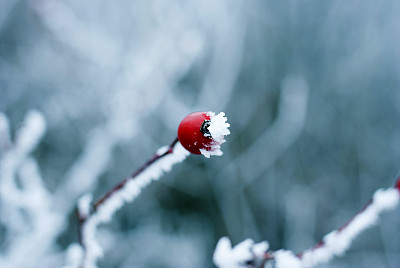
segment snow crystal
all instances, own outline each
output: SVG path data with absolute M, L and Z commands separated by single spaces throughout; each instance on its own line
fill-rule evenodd
M 218 267 L 223 268 L 233 268 L 240 267 L 243 262 L 247 260 L 252 259 L 251 247 L 255 243 L 251 239 L 247 239 L 237 245 L 233 249 L 230 241 L 228 237 L 224 237 L 219 240 L 213 258 L 214 262 Z
M 274 253 L 275 258 L 276 262 L 276 268 L 300 268 L 302 267 L 299 258 L 294 255 L 293 252 L 286 250 L 278 250 L 278 251 Z
M 385 210 L 389 210 L 393 209 L 398 206 L 399 202 L 399 191 L 394 188 L 390 188 L 386 190 L 380 189 L 375 192 L 373 196 L 373 203 L 376 208 L 383 211 Z
M 159 148 L 156 153 L 157 155 L 161 155 L 167 152 L 169 148 L 169 146 L 163 146 Z
M 216 265 L 221 268 L 235 268 L 246 267 L 246 261 L 257 259 L 258 260 L 262 260 L 264 253 L 268 250 L 269 246 L 268 242 L 264 241 L 259 243 L 254 243 L 254 241 L 250 239 L 246 239 L 234 247 L 233 249 L 230 240 L 226 237 L 222 237 L 218 242 L 214 253 L 213 260 Z
M 261 256 L 267 251 L 269 247 L 269 243 L 267 241 L 263 241 L 257 244 L 254 244 L 252 248 L 253 254 L 255 254 L 257 256 Z
M 400 202 L 400 195 L 398 190 L 394 188 L 390 188 L 385 190 L 380 189 L 375 192 L 371 202 L 368 206 L 354 217 L 347 225 L 340 229 L 328 233 L 323 239 L 323 243 L 317 247 L 308 250 L 303 253 L 301 257 L 294 255 L 293 252 L 286 250 L 279 250 L 275 252 L 268 252 L 271 256 L 276 268 L 312 268 L 324 263 L 328 263 L 333 257 L 343 255 L 350 246 L 353 240 L 362 232 L 369 227 L 373 226 L 378 220 L 381 213 L 396 208 Z M 229 239 L 223 236 L 219 241 L 215 250 L 213 258 L 215 264 L 221 268 L 240 268 L 249 267 L 246 262 L 252 261 L 254 267 L 259 267 L 258 264 L 263 262 L 265 257 L 264 253 L 268 250 L 268 242 L 263 242 L 256 244 L 250 239 L 245 240 L 233 248 Z
M 101 248 L 96 241 L 96 231 L 99 224 L 109 222 L 112 218 L 113 214 L 127 202 L 132 202 L 141 193 L 142 189 L 155 180 L 159 179 L 163 174 L 163 173 L 171 170 L 172 166 L 183 161 L 190 153 L 178 142 L 174 147 L 172 153 L 164 156 L 149 166 L 141 173 L 133 179 L 128 179 L 127 183 L 122 188 L 115 192 L 100 205 L 94 213 L 89 216 L 82 226 L 83 232 L 82 238 L 86 251 L 82 266 L 90 268 L 95 267 L 97 259 L 101 257 L 103 253 Z M 79 209 L 87 212 L 86 204 L 90 197 L 83 196 L 79 203 Z M 164 154 L 170 148 L 165 146 L 158 149 L 157 154 L 160 155 Z
M 15 147 L 21 150 L 25 151 L 29 151 L 37 145 L 46 130 L 46 123 L 41 113 L 35 110 L 30 110 L 25 118 L 24 123 L 21 129 L 17 132 L 16 143 Z
M 211 155 L 221 156 L 223 153 L 221 150 L 221 144 L 227 141 L 224 138 L 225 136 L 230 134 L 229 128 L 230 124 L 226 122 L 227 118 L 225 117 L 225 113 L 221 112 L 217 115 L 214 114 L 216 113 L 209 111 L 211 112 L 207 112 L 207 114 L 210 118 L 210 124 L 208 128 L 208 130 L 210 133 L 213 140 L 211 144 L 210 148 L 204 149 L 200 149 L 201 154 L 205 156 L 206 158 L 210 158 Z
M 83 250 L 81 246 L 79 244 L 73 243 L 68 247 L 66 255 L 66 263 L 63 268 L 72 268 L 79 267 L 81 263 L 83 256 Z
M 342 256 L 350 246 L 352 242 L 361 232 L 375 224 L 378 220 L 381 213 L 385 211 L 393 209 L 399 205 L 399 193 L 395 188 L 390 188 L 385 190 L 381 189 L 377 190 L 374 195 L 371 204 L 353 218 L 345 228 L 331 232 L 324 237 L 324 244 L 320 247 L 306 251 L 302 257 L 302 267 L 315 267 L 316 265 L 328 262 L 335 256 Z
M 90 213 L 91 204 L 92 198 L 92 194 L 88 193 L 84 195 L 78 200 L 78 210 L 80 214 L 79 216 L 82 217 L 86 218 Z

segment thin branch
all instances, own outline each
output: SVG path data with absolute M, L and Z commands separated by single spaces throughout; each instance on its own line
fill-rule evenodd
M 372 203 L 373 199 L 371 198 L 364 206 L 363 208 L 356 213 L 353 217 L 340 227 L 337 230 L 338 234 L 339 233 L 346 229 L 345 228 L 353 222 L 354 218 L 355 218 L 360 214 L 364 212 Z M 296 256 L 301 260 L 305 252 L 310 251 L 312 251 L 325 246 L 325 241 L 322 239 L 316 244 L 312 247 L 311 248 L 296 254 Z
M 113 194 L 124 187 L 128 181 L 133 179 L 136 177 L 150 166 L 155 162 L 160 159 L 172 153 L 173 153 L 173 149 L 177 142 L 178 142 L 178 138 L 177 138 L 169 145 L 168 150 L 161 154 L 156 153 L 152 158 L 148 160 L 145 164 L 127 178 L 126 178 L 119 183 L 108 192 L 106 194 L 93 204 L 93 210 L 96 211 L 99 206 L 100 206 Z
M 176 138 L 170 145 L 159 149 L 146 163 L 128 177 L 124 179 L 90 206 L 91 195 L 86 195 L 81 198 L 78 204 L 77 213 L 79 233 L 79 242 L 83 251 L 83 257 L 81 267 L 95 267 L 95 263 L 97 259 L 101 254 L 101 249 L 94 240 L 94 233 L 99 224 L 110 220 L 113 213 L 122 206 L 124 202 L 131 201 L 140 193 L 140 189 L 150 183 L 152 179 L 156 179 L 160 177 L 164 171 L 168 171 L 173 165 L 184 160 L 189 153 L 182 147 Z M 169 161 L 166 157 L 175 154 Z M 161 164 L 161 160 L 166 161 Z M 152 173 L 150 169 L 154 169 Z
M 296 255 L 287 250 L 269 251 L 267 246 L 263 252 L 255 249 L 259 248 L 261 243 L 257 244 L 250 240 L 245 240 L 232 248 L 228 239 L 225 237 L 219 241 L 214 254 L 214 262 L 221 268 L 238 268 L 242 267 L 253 268 L 263 268 L 268 263 L 273 263 L 273 267 L 280 268 L 290 268 L 315 267 L 320 264 L 328 263 L 333 257 L 343 255 L 348 249 L 353 241 L 357 236 L 368 228 L 376 224 L 381 213 L 392 210 L 398 206 L 400 202 L 400 176 L 393 187 L 385 190 L 380 189 L 375 192 L 372 199 L 353 217 L 340 228 L 327 234 L 321 241 L 311 248 L 304 251 Z
M 352 241 L 355 238 L 362 232 L 376 223 L 380 214 L 385 211 L 393 209 L 398 206 L 399 200 L 399 193 L 400 177 L 399 177 L 394 187 L 386 190 L 377 190 L 374 195 L 364 207 L 346 223 L 335 231 L 328 234 L 318 243 L 313 247 L 298 254 L 297 255 L 303 266 L 314 267 L 319 264 L 328 262 L 330 260 L 335 256 L 342 255 L 349 248 Z

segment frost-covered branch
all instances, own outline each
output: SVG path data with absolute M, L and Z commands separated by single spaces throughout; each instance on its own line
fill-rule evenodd
M 0 113 L 0 134 L 1 142 L 0 173 L 0 191 L 1 211 L 3 212 L 0 216 L 1 221 L 7 232 L 7 237 L 8 243 L 4 247 L 0 256 L 0 267 L 27 267 L 27 262 L 34 263 L 48 253 L 51 246 L 52 240 L 48 238 L 55 236 L 63 223 L 58 213 L 53 210 L 52 205 L 53 196 L 45 187 L 37 162 L 30 156 L 31 152 L 35 149 L 45 133 L 46 127 L 46 123 L 41 113 L 37 111 L 33 110 L 27 113 L 22 127 L 18 129 L 14 143 L 10 137 L 8 120 L 6 115 Z
M 268 242 L 262 242 L 256 245 L 250 238 L 244 241 L 232 248 L 231 244 L 228 238 L 224 237 L 219 240 L 214 255 L 214 262 L 218 267 L 223 268 L 257 267 L 258 268 L 266 267 L 287 268 L 307 268 L 316 267 L 321 264 L 327 263 L 335 257 L 344 255 L 351 245 L 354 239 L 364 231 L 377 223 L 380 216 L 383 212 L 395 209 L 400 204 L 400 176 L 394 187 L 386 189 L 380 189 L 375 192 L 370 202 L 358 213 L 353 218 L 340 228 L 327 234 L 317 245 L 297 255 L 290 251 L 286 250 L 268 251 Z
M 0 198 L 3 211 L 10 211 L 11 215 L 18 215 L 17 208 L 23 206 L 22 201 L 25 197 L 25 196 L 21 189 L 17 186 L 16 175 L 20 166 L 30 153 L 34 150 L 44 134 L 46 127 L 45 122 L 40 112 L 31 110 L 26 116 L 23 125 L 17 132 L 14 144 L 10 141 L 9 126 L 7 117 L 3 114 L 0 115 L 0 126 L 2 134 L 2 140 L 4 139 L 0 164 Z M 11 230 L 17 228 L 18 224 L 15 224 L 10 218 L 10 214 L 8 215 L 1 214 L 0 220 Z
M 89 268 L 96 267 L 97 259 L 102 255 L 102 251 L 96 240 L 96 231 L 99 224 L 109 222 L 116 211 L 122 207 L 125 203 L 133 201 L 141 192 L 141 190 L 153 181 L 158 179 L 166 172 L 170 171 L 174 165 L 183 161 L 190 153 L 201 154 L 208 158 L 212 155 L 222 155 L 222 153 L 220 145 L 225 142 L 224 137 L 230 134 L 229 125 L 223 111 L 217 115 L 212 112 L 197 112 L 188 115 L 183 119 L 178 128 L 178 137 L 168 146 L 161 147 L 154 156 L 135 172 L 123 180 L 109 191 L 97 201 L 92 204 L 92 198 L 91 194 L 87 194 L 80 198 L 77 211 L 79 222 L 79 236 L 80 250 L 76 245 L 72 245 L 69 252 L 71 257 L 69 261 L 68 267 L 78 267 Z
M 80 243 L 83 251 L 82 257 L 81 266 L 87 268 L 96 267 L 96 261 L 102 255 L 102 251 L 95 238 L 97 228 L 99 224 L 109 222 L 116 211 L 122 207 L 125 203 L 133 201 L 140 193 L 142 189 L 155 180 L 159 179 L 164 172 L 168 172 L 174 165 L 183 161 L 188 156 L 189 152 L 184 149 L 177 139 L 169 146 L 161 147 L 154 156 L 139 169 L 130 176 L 122 181 L 91 206 L 92 199 L 90 195 L 84 195 L 80 200 L 78 206 L 78 213 L 80 225 Z

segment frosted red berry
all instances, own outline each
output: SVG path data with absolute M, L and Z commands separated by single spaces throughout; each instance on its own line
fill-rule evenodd
M 201 154 L 200 148 L 207 151 L 211 150 L 211 144 L 213 140 L 210 133 L 207 129 L 210 123 L 210 116 L 205 112 L 196 112 L 188 115 L 182 120 L 178 128 L 178 138 L 183 147 L 190 152 L 194 154 Z

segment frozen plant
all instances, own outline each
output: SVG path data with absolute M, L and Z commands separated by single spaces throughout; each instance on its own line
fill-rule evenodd
M 229 125 L 226 121 L 225 114 L 221 112 L 217 115 L 212 112 L 199 112 L 193 113 L 184 118 L 178 128 L 178 137 L 168 146 L 161 147 L 151 159 L 129 177 L 123 180 L 97 201 L 92 204 L 92 194 L 83 195 L 78 202 L 78 217 L 80 226 L 79 233 L 80 238 L 79 245 L 73 243 L 69 249 L 69 255 L 67 267 L 75 267 L 92 268 L 97 267 L 96 263 L 98 259 L 103 253 L 101 248 L 96 240 L 96 231 L 100 223 L 106 223 L 112 220 L 113 214 L 126 203 L 131 202 L 140 194 L 142 189 L 148 185 L 154 180 L 158 179 L 166 172 L 170 171 L 174 165 L 181 162 L 186 159 L 190 152 L 197 154 L 199 150 L 204 156 L 208 158 L 212 155 L 223 155 L 220 146 L 225 141 L 224 136 L 230 134 L 228 129 Z M 194 147 L 198 151 L 193 151 Z
M 321 264 L 327 263 L 335 257 L 344 255 L 351 245 L 352 241 L 360 234 L 368 228 L 376 224 L 380 216 L 383 212 L 392 210 L 398 207 L 400 200 L 400 177 L 399 177 L 394 188 L 380 189 L 375 192 L 370 202 L 357 214 L 353 218 L 340 228 L 327 234 L 317 245 L 298 254 L 296 254 L 288 250 L 268 251 L 268 242 L 263 242 L 256 244 L 251 239 L 247 239 L 232 248 L 229 238 L 224 237 L 219 240 L 214 253 L 214 263 L 221 268 L 242 268 L 240 267 L 255 268 L 271 267 L 282 268 L 309 268 L 316 267 Z
M 0 257 L 0 267 L 8 268 L 17 267 L 25 267 L 27 258 L 32 263 L 48 254 L 52 245 L 52 239 L 63 226 L 62 216 L 53 207 L 54 195 L 46 189 L 37 162 L 30 155 L 35 149 L 46 131 L 46 123 L 41 113 L 35 110 L 31 110 L 26 115 L 23 124 L 17 131 L 14 141 L 11 140 L 10 130 L 7 116 L 0 112 L 0 208 L 1 212 L 0 217 L 1 223 L 7 232 L 8 243 L 2 246 Z

